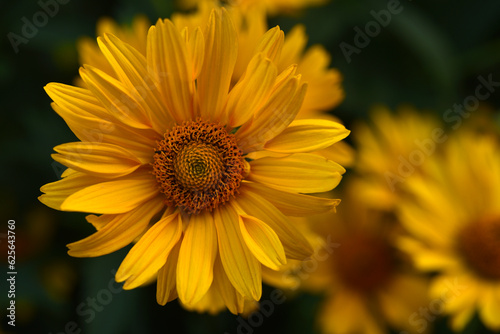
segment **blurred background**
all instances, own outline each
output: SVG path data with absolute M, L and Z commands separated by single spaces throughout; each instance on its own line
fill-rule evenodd
M 242 321 L 228 312 L 215 316 L 184 311 L 175 301 L 163 307 L 156 304 L 156 285 L 122 292 L 112 277 L 129 248 L 103 257 L 88 259 L 70 258 L 65 245 L 94 233 L 92 226 L 85 223 L 84 214 L 60 212 L 47 208 L 37 200 L 40 186 L 59 179 L 64 168 L 49 157 L 54 146 L 77 139 L 50 106 L 50 100 L 42 88 L 49 82 L 72 83 L 78 72 L 78 60 L 75 43 L 82 36 L 94 36 L 97 19 L 107 15 L 120 23 L 128 23 L 136 14 L 143 13 L 154 23 L 158 17 L 169 17 L 177 8 L 175 2 L 166 0 L 60 1 L 58 11 L 41 27 L 29 32 L 30 38 L 22 37 L 23 25 L 41 10 L 40 1 L 0 1 L 1 28 L 0 79 L 2 98 L 0 132 L 0 150 L 2 157 L 0 168 L 0 210 L 2 221 L 0 228 L 0 241 L 2 272 L 6 273 L 7 244 L 5 236 L 9 219 L 16 221 L 16 328 L 8 326 L 5 314 L 8 303 L 7 286 L 3 282 L 0 294 L 2 321 L 0 333 L 110 333 L 238 333 Z M 355 42 L 357 31 L 374 19 L 370 12 L 386 9 L 389 1 L 369 0 L 331 0 L 326 6 L 305 9 L 291 17 L 277 16 L 270 19 L 269 26 L 279 25 L 286 33 L 297 23 L 305 24 L 310 44 L 322 43 L 332 56 L 332 67 L 338 68 L 344 79 L 345 99 L 332 113 L 340 118 L 349 129 L 355 122 L 366 120 L 371 107 L 376 104 L 384 104 L 393 109 L 402 104 L 410 104 L 418 108 L 432 111 L 440 118 L 447 109 L 474 93 L 480 75 L 500 82 L 500 2 L 496 0 L 471 1 L 429 0 L 401 0 L 401 13 L 392 16 L 392 21 L 362 47 Z M 264 318 L 260 326 L 244 330 L 239 333 L 316 333 L 314 317 L 323 296 L 303 293 L 292 296 L 284 303 L 276 306 L 271 316 Z M 494 92 L 485 103 L 492 109 L 500 109 L 500 93 Z M 465 333 L 489 333 L 475 320 L 466 328 Z M 435 333 L 451 333 L 444 318 L 435 322 Z M 263 299 L 269 298 L 272 288 L 264 287 Z M 14 47 L 8 33 L 20 36 Z M 348 49 L 345 43 L 357 49 Z

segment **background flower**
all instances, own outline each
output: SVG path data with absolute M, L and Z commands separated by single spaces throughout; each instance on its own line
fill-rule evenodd
M 312 227 L 320 235 L 327 237 L 330 242 L 336 242 L 337 246 L 326 260 L 318 262 L 318 268 L 310 274 L 303 284 L 304 289 L 321 290 L 326 296 L 318 312 L 318 324 L 322 333 L 388 333 L 390 329 L 397 330 L 413 330 L 409 321 L 411 314 L 420 307 L 427 304 L 427 279 L 415 271 L 402 253 L 396 250 L 394 241 L 398 233 L 398 226 L 393 216 L 385 212 L 375 210 L 359 199 L 356 191 L 347 184 L 342 207 L 337 210 L 337 214 L 322 214 L 309 219 Z
M 243 10 L 247 10 L 252 8 L 259 7 L 263 8 L 271 15 L 275 15 L 279 14 L 283 15 L 292 15 L 296 14 L 306 7 L 324 5 L 329 1 L 327 0 L 258 0 L 230 0 L 226 1 L 221 1 L 221 3 L 242 7 Z M 186 9 L 191 9 L 204 0 L 177 0 L 180 7 Z
M 500 313 L 500 200 L 500 157 L 499 134 L 482 133 L 470 128 L 455 134 L 446 142 L 443 154 L 437 155 L 426 165 L 427 175 L 423 177 L 414 177 L 406 183 L 409 194 L 407 199 L 398 203 L 401 221 L 411 236 L 401 238 L 399 244 L 413 259 L 417 268 L 423 271 L 437 272 L 437 276 L 433 279 L 430 294 L 432 298 L 441 300 L 440 312 L 451 315 L 451 325 L 457 331 L 463 330 L 476 312 L 487 327 L 493 330 L 500 330 L 500 321 L 496 315 Z M 457 286 L 452 291 L 450 286 Z
M 440 143 L 444 141 L 444 130 L 440 131 L 441 127 L 440 120 L 429 112 L 419 111 L 409 106 L 401 106 L 394 112 L 383 106 L 377 106 L 370 112 L 370 122 L 357 124 L 354 138 L 356 142 L 357 157 L 354 172 L 358 177 L 352 185 L 356 190 L 357 194 L 371 207 L 390 211 L 394 209 L 403 192 L 402 187 L 406 179 L 421 173 L 421 166 L 425 164 L 426 158 L 435 152 Z

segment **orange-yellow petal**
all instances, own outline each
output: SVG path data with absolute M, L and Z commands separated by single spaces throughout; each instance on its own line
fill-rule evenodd
M 278 236 L 284 248 L 287 258 L 302 260 L 312 255 L 313 253 L 313 248 L 300 231 L 291 223 L 289 219 L 268 201 L 256 193 L 251 191 L 247 191 L 238 195 L 237 202 L 240 208 L 248 215 L 254 216 L 268 225 Z
M 53 154 L 52 158 L 56 161 L 75 170 L 94 176 L 108 178 L 113 178 L 123 176 L 132 173 L 141 165 L 141 161 L 135 157 L 132 153 L 121 147 L 111 144 L 87 142 L 75 142 L 73 143 L 68 143 L 56 146 L 54 150 L 60 154 Z
M 283 77 L 283 73 L 278 76 L 273 91 L 261 109 L 257 113 L 254 118 L 243 125 L 236 133 L 236 137 L 238 138 L 240 145 L 245 153 L 255 150 L 261 149 L 263 145 L 283 131 L 294 119 L 300 109 L 304 97 L 307 89 L 307 84 L 304 83 L 300 84 L 300 77 L 293 76 L 293 67 L 291 67 Z
M 217 228 L 217 232 L 221 262 L 228 278 L 236 290 L 246 298 L 249 299 L 259 300 L 262 294 L 261 265 L 245 244 L 239 225 L 239 221 L 237 213 L 230 205 L 218 208 L 215 212 L 214 217 L 215 224 Z
M 63 210 L 62 207 L 63 202 L 71 195 L 85 188 L 104 181 L 105 179 L 87 175 L 79 172 L 76 172 L 68 175 L 61 180 L 46 184 L 39 189 L 43 193 L 38 199 L 44 204 L 51 208 L 58 210 Z
M 131 46 L 123 42 L 113 35 L 105 34 L 104 36 L 97 39 L 101 50 L 108 60 L 121 82 L 128 88 L 129 92 L 141 106 L 151 125 L 159 134 L 163 134 L 167 128 L 170 128 L 174 122 L 161 100 L 159 95 L 157 82 L 155 81 L 156 77 L 148 73 L 145 56 Z
M 334 210 L 340 204 L 340 199 L 331 199 L 311 196 L 311 195 L 292 193 L 272 188 L 260 183 L 254 182 L 244 182 L 241 186 L 241 191 L 244 192 L 246 188 L 251 190 L 252 192 L 257 193 L 271 203 L 283 213 L 288 216 L 303 216 L 329 212 Z
M 49 97 L 59 106 L 67 109 L 78 115 L 90 115 L 102 120 L 109 120 L 112 116 L 103 106 L 95 96 L 87 89 L 59 83 L 49 83 L 44 88 Z
M 147 227 L 152 217 L 160 211 L 164 206 L 164 204 L 161 198 L 155 198 L 127 213 L 115 215 L 104 215 L 96 217 L 98 221 L 104 219 L 110 220 L 96 232 L 85 239 L 66 245 L 69 249 L 68 254 L 75 257 L 93 257 L 108 254 L 126 246 L 136 239 Z M 96 220 L 91 218 L 89 220 Z
M 281 54 L 284 42 L 284 32 L 277 26 L 271 29 L 270 29 L 263 35 L 258 44 L 255 51 L 257 53 L 261 52 L 265 54 L 265 56 L 275 63 L 280 59 Z
M 110 114 L 124 124 L 133 128 L 142 129 L 151 129 L 151 122 L 147 117 L 147 113 L 144 109 L 143 106 L 125 85 L 115 78 L 96 68 L 89 65 L 80 68 L 80 75 L 93 95 L 98 99 Z
M 252 117 L 254 113 L 267 97 L 270 93 L 275 81 L 277 74 L 277 68 L 269 59 L 265 57 L 262 52 L 253 57 L 248 66 L 243 78 L 236 84 L 229 94 L 225 112 L 228 116 L 229 120 L 229 125 L 233 127 L 237 127 L 244 123 Z
M 216 230 L 211 212 L 205 212 L 198 215 L 191 216 L 184 234 L 178 260 L 177 269 L 177 290 L 180 300 L 188 306 L 196 303 L 206 294 L 212 283 L 213 279 L 213 266 L 217 252 L 217 243 Z
M 496 331 L 500 330 L 500 319 L 499 315 L 500 309 L 500 288 L 497 283 L 493 283 L 491 287 L 485 288 L 483 294 L 481 304 L 479 308 L 479 314 L 483 322 L 487 327 Z
M 284 42 L 283 49 L 280 61 L 281 68 L 285 68 L 291 64 L 295 64 L 299 63 L 302 54 L 307 43 L 307 38 L 304 25 L 298 24 L 291 29 L 287 34 Z
M 189 60 L 187 46 L 185 41 L 170 20 L 158 20 L 155 26 L 151 27 L 148 34 L 147 51 L 147 60 L 149 75 L 157 84 L 167 109 L 175 120 L 179 123 L 192 118 L 194 114 L 193 107 L 193 102 L 194 82 L 192 78 L 192 65 L 187 61 Z
M 121 264 L 116 274 L 116 282 L 126 281 L 124 285 L 124 289 L 132 289 L 145 283 L 155 276 L 159 270 L 164 265 L 169 253 L 179 240 L 182 233 L 182 223 L 177 212 L 162 218 L 151 227 L 139 240 L 129 252 Z
M 97 100 L 93 101 L 87 101 L 85 94 L 80 94 L 55 84 L 50 84 L 45 87 L 49 95 L 57 102 L 51 103 L 53 110 L 62 117 L 75 135 L 82 141 L 111 143 L 120 146 L 125 147 L 143 162 L 149 162 L 152 157 L 150 148 L 154 146 L 157 136 L 156 132 L 150 130 L 143 130 L 135 129 L 125 125 L 114 118 L 107 112 Z
M 187 27 L 183 31 L 186 35 L 186 40 L 188 48 L 188 53 L 189 53 L 192 65 L 192 80 L 196 79 L 199 75 L 201 71 L 205 54 L 204 47 L 205 49 L 205 42 L 203 34 L 201 29 L 202 28 L 198 27 L 187 37 L 188 31 Z
M 264 146 L 265 149 L 270 151 L 284 153 L 311 152 L 324 149 L 341 140 L 348 136 L 350 132 L 342 124 L 328 120 L 316 119 L 305 119 L 303 120 L 295 120 L 282 132 L 277 136 L 269 141 Z
M 220 256 L 217 256 L 214 265 L 214 281 L 213 286 L 219 293 L 229 311 L 235 315 L 244 312 L 244 307 L 245 301 L 242 295 L 238 293 L 228 278 L 221 261 Z
M 61 210 L 66 211 L 76 211 L 93 213 L 112 214 L 124 213 L 130 211 L 158 194 L 157 183 L 154 177 L 146 171 L 137 171 L 134 176 L 131 175 L 119 180 L 96 183 L 75 192 L 66 198 L 61 205 Z
M 251 171 L 247 179 L 262 183 L 280 190 L 292 192 L 312 193 L 328 191 L 334 188 L 339 184 L 345 169 L 336 163 L 317 155 L 304 153 L 297 153 L 285 157 L 279 158 L 270 157 L 254 160 L 250 162 Z
M 246 215 L 241 215 L 239 220 L 241 233 L 247 246 L 255 257 L 264 265 L 274 270 L 278 270 L 280 266 L 286 264 L 286 256 L 282 245 L 276 233 L 266 224 L 260 220 L 254 217 Z
M 200 109 L 201 117 L 207 120 L 214 121 L 224 121 L 222 113 L 225 104 L 238 51 L 238 41 L 236 31 L 230 18 L 226 10 L 224 8 L 214 10 L 211 12 L 207 28 L 204 33 L 205 39 L 205 54 L 203 66 L 197 81 L 197 87 L 200 104 Z
M 182 242 L 182 237 L 178 243 L 174 246 L 168 255 L 166 262 L 163 267 L 159 270 L 157 280 L 157 300 L 158 304 L 163 305 L 177 298 L 178 296 L 176 288 L 176 280 L 177 266 L 180 247 Z

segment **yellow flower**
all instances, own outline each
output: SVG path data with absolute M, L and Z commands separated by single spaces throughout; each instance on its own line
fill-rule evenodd
M 400 107 L 396 113 L 392 113 L 388 108 L 380 106 L 373 109 L 371 115 L 371 124 L 362 123 L 357 125 L 354 132 L 354 139 L 356 143 L 357 155 L 355 170 L 360 177 L 353 184 L 362 200 L 372 207 L 385 210 L 393 210 L 401 195 L 403 186 L 408 178 L 421 172 L 421 167 L 446 138 L 438 120 L 432 114 L 420 112 L 409 106 Z
M 500 330 L 500 247 L 500 153 L 499 138 L 488 133 L 483 134 L 468 127 L 459 130 L 444 143 L 443 153 L 435 156 L 425 166 L 426 174 L 408 178 L 406 185 L 410 196 L 400 204 L 400 219 L 410 236 L 400 238 L 399 246 L 410 254 L 419 270 L 439 273 L 433 279 L 430 291 L 431 297 L 440 301 L 439 312 L 451 315 L 451 325 L 454 330 L 461 331 L 476 312 L 487 327 L 494 330 Z
M 293 64 L 280 72 L 276 64 L 274 50 L 281 51 L 284 34 L 277 26 L 267 32 L 247 65 L 246 73 L 232 86 L 231 79 L 238 52 L 237 33 L 226 9 L 212 10 L 206 25 L 193 29 L 178 30 L 169 20 L 160 20 L 148 30 L 146 55 L 112 35 L 106 34 L 98 39 L 99 48 L 113 69 L 114 77 L 94 66 L 85 65 L 79 70 L 86 89 L 55 83 L 48 84 L 45 89 L 54 102 L 52 106 L 81 141 L 57 146 L 53 158 L 68 167 L 62 180 L 42 186 L 40 201 L 54 209 L 101 214 L 86 216 L 98 231 L 83 240 L 68 245 L 70 255 L 80 257 L 99 256 L 118 250 L 139 238 L 118 269 L 116 279 L 129 290 L 157 279 L 157 300 L 162 305 L 178 297 L 185 306 L 195 308 L 197 304 L 212 298 L 221 299 L 233 314 L 243 312 L 245 305 L 261 299 L 261 265 L 275 269 L 290 259 L 303 259 L 311 254 L 312 248 L 302 234 L 288 221 L 287 216 L 304 215 L 333 210 L 339 201 L 306 195 L 332 189 L 339 183 L 345 170 L 340 165 L 311 152 L 320 150 L 347 136 L 349 131 L 336 122 L 315 119 L 295 120 L 307 89 Z M 249 154 L 260 151 L 278 153 L 279 157 L 248 158 Z
M 322 289 L 327 294 L 318 315 L 318 322 L 323 333 L 333 334 L 352 333 L 364 333 L 368 334 L 389 333 L 389 329 L 405 329 L 412 332 L 416 329 L 411 327 L 409 320 L 412 314 L 428 304 L 426 297 L 426 279 L 416 274 L 404 260 L 400 253 L 394 248 L 393 243 L 396 232 L 394 219 L 388 214 L 368 208 L 349 187 L 350 183 L 344 184 L 350 192 L 343 194 L 343 202 L 337 214 L 323 214 L 308 218 L 315 230 L 327 238 L 328 245 L 318 253 L 316 266 L 310 265 L 312 269 L 305 276 L 303 272 L 298 277 L 305 277 L 301 288 L 308 290 L 317 291 Z
M 281 14 L 292 15 L 307 7 L 314 6 L 318 6 L 326 4 L 330 0 L 223 0 L 219 2 L 230 4 L 239 7 L 245 11 L 257 7 L 265 8 L 269 15 L 279 15 Z M 185 9 L 191 9 L 207 0 L 177 0 L 179 6 Z

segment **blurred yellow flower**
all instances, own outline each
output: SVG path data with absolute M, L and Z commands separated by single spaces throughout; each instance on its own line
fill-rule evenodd
M 399 199 L 402 191 L 402 187 L 408 178 L 421 172 L 421 167 L 447 138 L 437 118 L 429 113 L 421 112 L 409 106 L 400 107 L 395 114 L 387 108 L 379 105 L 371 111 L 371 123 L 362 123 L 355 125 L 354 138 L 356 144 L 357 156 L 355 170 L 359 178 L 354 182 L 353 186 L 362 200 L 372 207 L 385 210 L 393 210 Z
M 417 175 L 408 179 L 405 185 L 410 196 L 400 203 L 400 219 L 410 236 L 399 239 L 399 246 L 410 254 L 418 268 L 424 271 L 438 272 L 432 283 L 430 293 L 432 298 L 441 301 L 438 312 L 451 315 L 451 325 L 454 330 L 461 331 L 476 312 L 487 327 L 494 330 L 500 330 L 500 152 L 499 137 L 488 132 L 475 131 L 472 127 L 464 127 L 452 135 L 444 145 L 444 153 L 434 156 L 425 165 L 425 175 Z
M 336 246 L 328 257 L 326 251 L 317 262 L 317 267 L 310 271 L 302 286 L 305 290 L 326 292 L 326 298 L 318 314 L 318 323 L 323 333 L 333 334 L 352 333 L 364 333 L 368 334 L 389 333 L 389 328 L 414 332 L 409 318 L 422 307 L 428 304 L 426 297 L 427 280 L 416 274 L 404 257 L 393 245 L 394 239 L 397 234 L 396 222 L 392 216 L 386 213 L 368 208 L 349 187 L 349 182 L 343 185 L 347 187 L 349 194 L 343 192 L 343 201 L 336 214 L 327 213 L 308 218 L 312 226 L 331 243 L 336 242 Z
M 222 0 L 217 2 L 219 3 L 228 4 L 240 8 L 245 11 L 257 7 L 261 7 L 265 9 L 269 15 L 292 15 L 307 7 L 324 5 L 330 1 L 328 0 Z M 191 9 L 195 7 L 206 0 L 177 0 L 178 5 L 182 8 L 187 9 Z
M 79 70 L 86 88 L 80 88 L 57 83 L 49 83 L 45 89 L 54 102 L 52 106 L 81 141 L 57 146 L 53 158 L 67 167 L 62 180 L 42 186 L 40 201 L 52 208 L 65 211 L 78 211 L 100 214 L 86 216 L 98 231 L 83 240 L 68 245 L 70 255 L 80 257 L 100 256 L 117 250 L 137 240 L 117 271 L 116 279 L 130 289 L 149 283 L 157 277 L 157 301 L 162 305 L 178 297 L 187 308 L 198 309 L 215 299 L 234 313 L 240 313 L 261 297 L 262 265 L 275 269 L 292 259 L 304 259 L 312 253 L 312 248 L 302 233 L 289 222 L 287 215 L 306 215 L 334 210 L 339 201 L 306 195 L 327 191 L 337 186 L 345 170 L 339 164 L 312 153 L 330 146 L 350 134 L 345 127 L 333 121 L 314 119 L 294 120 L 302 104 L 307 88 L 293 63 L 281 71 L 274 59 L 283 49 L 284 34 L 277 26 L 263 35 L 241 78 L 231 85 L 238 49 L 237 31 L 226 9 L 214 9 L 204 25 L 193 29 L 178 29 L 170 20 L 159 20 L 147 33 L 146 54 L 108 33 L 98 39 L 98 47 L 114 71 L 113 76 L 95 66 L 85 65 Z M 270 152 L 266 157 L 248 159 L 249 155 L 259 151 Z

